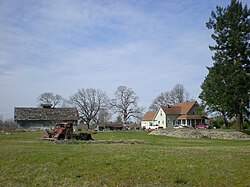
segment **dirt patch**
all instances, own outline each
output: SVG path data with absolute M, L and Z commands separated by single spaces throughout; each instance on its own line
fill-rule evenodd
M 160 130 L 155 130 L 150 133 L 152 135 L 163 135 L 172 137 L 183 138 L 202 138 L 221 139 L 240 140 L 250 140 L 250 135 L 244 134 L 246 133 L 239 132 L 215 130 L 205 129 L 163 129 Z
M 134 140 L 97 140 L 93 141 L 90 141 L 87 143 L 92 144 L 145 144 L 145 143 L 144 141 Z
M 64 140 L 62 141 L 58 140 L 56 141 L 55 142 L 55 143 L 60 144 L 145 144 L 145 142 L 144 141 L 136 140 L 96 140 L 84 141 L 68 140 Z

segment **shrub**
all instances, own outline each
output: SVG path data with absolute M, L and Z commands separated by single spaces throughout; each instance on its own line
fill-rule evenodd
M 248 129 L 250 126 L 250 122 L 248 120 L 244 120 L 243 123 L 243 129 Z
M 215 117 L 212 121 L 212 126 L 217 128 L 221 128 L 223 126 L 224 122 L 223 117 L 222 116 L 219 116 Z
M 229 128 L 234 129 L 236 128 L 236 121 L 234 120 L 232 121 L 230 121 L 229 124 Z
M 243 129 L 248 129 L 250 126 L 250 122 L 248 120 L 244 120 L 242 126 Z M 229 123 L 229 127 L 233 129 L 235 129 L 236 125 L 236 121 L 234 121 L 236 120 L 232 121 Z

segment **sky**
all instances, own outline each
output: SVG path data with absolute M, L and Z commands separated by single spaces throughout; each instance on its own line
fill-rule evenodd
M 6 119 L 14 118 L 14 107 L 18 106 L 29 107 L 37 106 L 37 98 L 41 93 L 50 92 L 61 95 L 66 99 L 82 88 L 96 88 L 106 92 L 111 99 L 118 86 L 126 86 L 133 89 L 140 100 L 140 106 L 148 108 L 154 98 L 162 92 L 169 91 L 177 84 L 182 84 L 190 94 L 191 98 L 197 100 L 201 90 L 200 86 L 208 72 L 205 66 L 212 66 L 213 63 L 211 59 L 212 53 L 207 46 L 214 44 L 211 38 L 212 31 L 207 29 L 205 24 L 208 20 L 212 11 L 218 5 L 224 7 L 229 4 L 231 0 L 41 0 L 0 0 L 0 116 Z M 247 4 L 247 0 L 242 0 L 243 4 Z

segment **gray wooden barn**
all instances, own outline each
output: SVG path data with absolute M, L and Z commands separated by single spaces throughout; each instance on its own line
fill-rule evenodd
M 40 108 L 30 107 L 15 107 L 14 112 L 14 118 L 18 126 L 18 128 L 31 128 L 48 129 L 54 127 L 56 123 L 61 122 L 71 122 L 75 124 L 77 124 L 77 122 L 79 118 L 78 112 L 76 108 L 53 108 L 46 106 Z

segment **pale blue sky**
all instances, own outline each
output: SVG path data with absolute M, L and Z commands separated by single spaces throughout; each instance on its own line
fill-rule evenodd
M 211 54 L 207 45 L 214 43 L 210 37 L 211 31 L 205 27 L 205 23 L 208 19 L 212 10 L 215 10 L 216 5 L 225 6 L 229 4 L 230 0 L 40 0 L 0 0 L 0 114 L 5 118 L 12 118 L 14 106 L 37 106 L 36 100 L 38 95 L 45 92 L 51 92 L 59 94 L 67 98 L 81 88 L 98 88 L 104 90 L 111 99 L 117 87 L 123 85 L 132 88 L 140 98 L 140 105 L 147 108 L 155 97 L 162 92 L 172 89 L 175 84 L 180 83 L 189 91 L 193 99 L 197 99 L 200 92 L 200 85 L 207 73 L 206 66 L 212 66 Z M 244 0 L 244 4 L 248 1 Z

